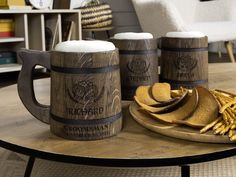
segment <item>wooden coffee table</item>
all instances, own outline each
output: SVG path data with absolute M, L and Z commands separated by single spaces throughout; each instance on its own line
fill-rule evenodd
M 30 177 L 35 158 L 39 158 L 48 160 L 87 165 L 114 167 L 146 167 L 169 166 L 181 166 L 182 177 L 190 176 L 189 171 L 190 171 L 189 164 L 204 162 L 234 156 L 236 152 L 236 144 L 219 144 L 201 143 L 181 140 L 160 135 L 144 128 L 134 121 L 130 115 L 128 109 L 129 102 L 123 102 L 123 112 L 124 126 L 122 132 L 116 136 L 102 140 L 90 141 L 73 141 L 60 138 L 50 133 L 49 125 L 40 122 L 31 115 L 22 104 L 18 97 L 16 84 L 0 89 L 0 146 L 13 151 L 30 156 L 25 173 L 25 177 Z M 219 88 L 236 93 L 236 64 L 230 63 L 212 64 L 209 67 L 209 84 L 211 88 Z M 36 95 L 39 101 L 43 103 L 49 103 L 49 99 L 50 79 L 42 79 L 34 82 Z

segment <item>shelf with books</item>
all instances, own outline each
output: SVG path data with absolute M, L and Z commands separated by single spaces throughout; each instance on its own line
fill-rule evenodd
M 16 55 L 17 56 L 16 52 L 6 51 L 1 51 L 0 54 L 0 73 L 9 72 L 20 71 L 21 67 L 21 64 L 19 63 L 17 63 L 17 59 Z M 38 69 L 42 69 L 44 68 L 40 66 L 36 66 L 37 71 Z
M 7 30 L 7 32 L 12 31 L 14 35 L 12 35 L 9 37 L 0 37 L 0 52 L 8 50 L 8 51 L 17 52 L 20 48 L 24 48 L 28 49 L 45 51 L 53 49 L 57 43 L 66 40 L 78 40 L 82 39 L 81 22 L 80 10 L 71 10 L 62 9 L 58 10 L 0 10 L 0 20 L 6 20 L 4 19 L 12 20 L 14 24 L 14 28 L 10 27 Z M 0 72 L 4 71 L 5 72 L 8 65 L 3 64 L 6 66 L 0 66 L 4 68 Z M 11 67 L 9 65 L 9 72 L 14 70 L 15 66 Z M 17 59 L 18 63 L 21 62 Z M 66 27 L 63 26 L 66 24 Z
M 0 37 L 0 43 L 4 43 L 15 42 L 23 42 L 25 39 L 22 37 Z
M 15 35 L 14 32 L 14 26 L 15 28 L 14 24 L 14 20 L 11 18 L 2 18 L 4 19 L 0 19 L 0 38 L 7 37 L 13 37 Z
M 16 64 L 1 64 L 0 67 L 0 73 L 12 72 L 16 71 L 20 71 L 21 69 L 21 64 L 20 64 L 14 63 Z
M 20 71 L 22 66 L 21 64 L 16 63 L 14 64 L 1 64 L 0 67 L 0 74 L 2 73 L 13 72 Z M 41 66 L 37 66 L 35 69 L 39 70 L 43 70 L 45 68 Z

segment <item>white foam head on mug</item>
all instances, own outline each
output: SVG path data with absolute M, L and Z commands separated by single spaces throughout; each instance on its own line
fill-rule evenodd
M 114 35 L 114 39 L 133 40 L 149 39 L 153 39 L 153 35 L 150 33 L 146 33 L 142 32 L 142 33 L 129 32 L 125 32 L 123 33 L 118 33 Z
M 201 32 L 197 31 L 190 31 L 186 32 L 168 32 L 166 35 L 166 37 L 173 38 L 200 38 L 205 37 L 205 34 Z
M 113 43 L 105 41 L 93 40 L 94 41 L 76 40 L 71 40 L 73 41 L 68 41 L 62 42 L 56 45 L 55 49 L 56 51 L 67 52 L 77 52 L 86 53 L 103 52 L 115 50 L 115 47 Z

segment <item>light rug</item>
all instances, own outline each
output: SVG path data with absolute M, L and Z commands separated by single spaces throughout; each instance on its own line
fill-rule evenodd
M 31 177 L 180 177 L 180 167 L 169 167 L 147 168 L 116 168 L 98 167 L 69 164 L 38 159 L 37 159 L 34 166 Z M 236 157 L 226 158 L 226 159 L 192 165 L 191 166 L 191 177 L 236 177 Z M 27 161 L 27 157 L 22 155 L 17 154 L 13 152 L 0 148 L 0 177 L 23 177 Z

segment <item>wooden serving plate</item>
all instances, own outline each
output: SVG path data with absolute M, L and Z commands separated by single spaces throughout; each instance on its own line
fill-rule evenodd
M 199 142 L 214 143 L 236 143 L 235 141 L 233 142 L 229 140 L 228 136 L 215 135 L 210 131 L 206 133 L 202 134 L 199 133 L 199 129 L 196 129 L 182 125 L 170 124 L 162 122 L 151 117 L 151 116 L 140 110 L 139 109 L 138 111 L 139 107 L 135 102 L 132 102 L 129 107 L 129 110 L 133 118 L 140 124 L 146 128 L 157 133 L 167 136 L 181 139 L 186 140 Z

